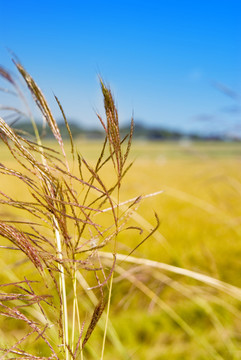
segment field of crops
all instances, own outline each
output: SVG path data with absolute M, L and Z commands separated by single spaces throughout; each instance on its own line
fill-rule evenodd
M 239 359 L 241 355 L 241 295 L 237 288 L 241 286 L 241 148 L 239 143 L 191 143 L 187 141 L 180 143 L 150 143 L 138 141 L 133 143 L 130 158 L 135 162 L 123 180 L 120 197 L 120 203 L 141 195 L 143 199 L 137 211 L 132 214 L 130 226 L 132 230 L 128 232 L 123 231 L 118 235 L 117 253 L 128 254 L 140 243 L 139 231 L 151 231 L 156 225 L 155 211 L 161 223 L 158 230 L 138 247 L 125 262 L 118 258 L 114 278 L 110 314 L 110 324 L 105 355 L 104 359 L 136 359 L 140 360 L 177 359 Z M 17 259 L 17 254 L 6 257 L 6 249 L 1 249 L 1 261 L 2 277 L 15 281 L 23 279 L 25 274 L 29 274 L 29 264 Z M 91 163 L 95 161 L 101 144 L 80 139 L 76 143 L 79 152 Z M 100 320 L 100 328 L 96 328 L 89 341 L 85 357 L 89 359 L 98 359 L 99 345 L 102 333 Z M 15 198 L 22 197 L 24 188 L 15 185 L 14 179 L 1 175 L 0 188 Z M 10 334 L 15 333 L 10 320 L 2 318 L 1 323 L 0 346 L 10 339 Z M 10 167 L 15 163 L 1 144 L 1 162 Z M 107 183 L 111 180 L 112 173 L 106 168 L 102 175 Z M 5 218 L 9 215 L 5 209 L 0 211 L 1 218 Z M 158 195 L 144 198 L 147 194 L 153 194 L 160 191 L 164 191 Z M 21 330 L 21 325 L 14 335 L 17 339 Z M 140 259 L 153 260 L 150 265 Z M 156 262 L 163 265 L 159 269 L 155 266 Z M 209 276 L 202 278 L 201 274 Z M 173 266 L 168 268 L 165 264 Z
M 132 150 L 132 156 L 135 162 L 124 182 L 122 200 L 163 190 L 162 194 L 144 200 L 138 211 L 143 218 L 137 218 L 136 225 L 143 226 L 145 220 L 154 225 L 154 210 L 158 213 L 161 223 L 159 230 L 135 252 L 135 256 L 147 258 L 205 274 L 239 287 L 241 286 L 240 269 L 241 244 L 240 240 L 241 230 L 240 218 L 241 212 L 241 151 L 240 144 L 224 143 L 194 143 L 184 142 L 180 144 L 170 143 L 135 143 Z M 163 272 L 156 280 L 154 274 L 149 275 L 141 268 L 135 270 L 135 276 L 157 294 L 163 303 L 159 303 L 141 294 L 141 289 L 122 295 L 118 293 L 118 284 L 114 290 L 115 297 L 124 296 L 118 311 L 118 317 L 113 316 L 113 320 L 123 342 L 131 351 L 133 359 L 196 359 L 217 358 L 230 359 L 239 358 L 241 324 L 240 319 L 240 305 L 230 297 L 218 293 L 211 287 L 205 287 L 202 283 L 191 281 L 176 274 Z M 176 312 L 193 330 L 192 336 L 175 323 L 175 316 L 170 311 Z M 120 240 L 131 250 L 136 244 L 135 236 L 126 239 L 123 234 Z M 90 145 L 85 144 L 82 151 L 91 156 Z M 165 308 L 164 304 L 168 304 L 169 308 Z M 143 289 L 143 294 L 148 289 Z

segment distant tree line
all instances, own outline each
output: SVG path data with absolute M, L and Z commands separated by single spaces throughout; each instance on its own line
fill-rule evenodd
M 172 141 L 179 140 L 184 138 L 188 138 L 192 140 L 224 140 L 224 138 L 217 135 L 204 136 L 200 134 L 195 133 L 191 133 L 187 134 L 183 132 L 175 130 L 171 130 L 166 128 L 160 127 L 149 127 L 136 122 L 134 132 L 134 139 L 143 139 L 153 141 L 169 140 Z M 73 138 L 82 137 L 89 139 L 101 139 L 104 137 L 104 133 L 101 129 L 93 128 L 85 128 L 81 126 L 76 122 L 72 120 L 69 124 Z M 21 121 L 13 125 L 16 131 L 27 137 L 31 137 L 35 135 L 31 123 L 25 121 Z M 37 122 L 38 129 L 41 136 L 47 139 L 53 137 L 51 130 L 47 126 L 44 128 L 41 122 Z M 60 122 L 58 123 L 61 134 L 63 138 L 67 138 L 69 136 L 66 128 L 64 122 Z M 129 126 L 122 126 L 120 130 L 122 137 L 129 132 Z

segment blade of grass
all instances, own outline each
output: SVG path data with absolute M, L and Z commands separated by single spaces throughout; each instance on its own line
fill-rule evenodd
M 230 284 L 219 280 L 204 274 L 199 273 L 194 271 L 183 268 L 178 267 L 164 263 L 155 261 L 149 259 L 139 258 L 124 255 L 119 253 L 120 254 L 116 254 L 117 260 L 124 262 L 132 263 L 142 265 L 146 265 L 146 266 L 174 273 L 195 279 L 196 280 L 204 283 L 208 285 L 224 292 L 238 300 L 241 301 L 241 289 Z M 113 254 L 107 252 L 99 252 L 99 256 L 102 258 L 111 259 Z

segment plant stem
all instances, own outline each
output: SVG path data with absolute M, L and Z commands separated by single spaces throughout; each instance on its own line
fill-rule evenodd
M 74 347 L 75 329 L 75 317 L 77 316 L 79 335 L 81 332 L 80 316 L 79 311 L 78 302 L 76 284 L 77 284 L 76 273 L 77 272 L 76 268 L 76 264 L 74 264 L 73 284 L 74 299 L 73 300 L 73 308 L 72 327 L 72 352 L 74 352 Z M 80 356 L 81 360 L 83 360 L 83 350 L 81 350 Z
M 106 339 L 108 324 L 109 315 L 110 309 L 111 296 L 112 292 L 113 276 L 113 272 L 112 272 L 110 280 L 110 285 L 108 297 L 107 310 L 106 315 L 106 319 L 104 331 L 102 347 L 101 357 L 100 360 L 103 360 L 105 347 Z
M 59 280 L 60 282 L 60 286 L 62 293 L 63 320 L 64 332 L 64 340 L 65 360 L 69 360 L 69 353 L 68 349 L 66 345 L 68 344 L 68 322 L 67 303 L 66 290 L 65 277 L 65 273 L 64 268 L 62 264 L 58 264 L 58 267 L 60 272 L 60 276 Z M 53 219 L 55 227 L 55 231 L 56 241 L 59 259 L 62 260 L 63 258 L 62 250 L 60 233 L 59 228 L 57 221 L 55 217 L 53 217 Z
M 99 360 L 103 360 L 105 346 L 106 340 L 106 336 L 107 332 L 109 315 L 110 309 L 110 305 L 112 292 L 113 280 L 114 275 L 114 271 L 113 269 L 110 280 L 110 285 L 108 297 L 107 309 L 106 316 L 106 320 L 104 332 L 102 347 L 101 359 Z M 116 254 L 117 240 L 118 235 L 119 231 L 119 226 L 118 222 L 119 218 L 119 213 L 120 195 L 120 183 L 119 183 L 117 191 L 117 214 L 116 219 L 117 217 L 116 230 L 116 235 L 114 245 L 114 254 Z

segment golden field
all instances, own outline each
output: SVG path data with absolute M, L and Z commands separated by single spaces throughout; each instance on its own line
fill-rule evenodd
M 123 265 L 120 260 L 115 272 L 110 317 L 113 328 L 107 342 L 105 359 L 136 359 L 140 360 L 177 359 L 239 359 L 241 355 L 241 309 L 238 289 L 230 287 L 223 291 L 206 283 L 178 273 L 175 269 L 185 269 L 207 276 L 241 289 L 241 148 L 239 143 L 191 143 L 187 141 L 175 143 L 135 141 L 132 145 L 130 157 L 134 164 L 124 178 L 121 190 L 120 203 L 141 195 L 143 199 L 136 213 L 132 215 L 131 224 L 134 231 L 119 233 L 117 253 L 128 254 L 139 244 L 138 228 L 151 231 L 156 222 L 154 212 L 158 215 L 160 222 L 158 230 L 130 255 L 134 258 L 150 260 L 175 266 L 169 271 L 149 267 L 144 263 Z M 16 263 L 16 254 L 6 257 L 6 249 L 2 249 L 2 277 L 14 279 L 14 273 L 21 279 L 21 271 L 30 264 Z M 28 196 L 14 178 L 1 175 L 0 190 L 16 198 Z M 101 143 L 79 139 L 75 143 L 80 153 L 88 160 L 94 163 Z M 90 340 L 85 359 L 98 359 L 98 342 L 103 330 L 96 330 Z M 5 148 L 0 145 L 1 163 L 10 167 L 16 167 Z M 1 335 L 0 346 L 3 346 L 5 327 L 9 333 L 14 329 L 3 319 L 1 327 Z M 112 173 L 107 169 L 102 175 L 107 183 L 112 181 Z M 1 218 L 9 217 L 6 207 L 0 211 Z M 147 194 L 153 194 L 163 189 L 163 193 L 144 198 Z M 76 171 L 76 163 L 72 171 Z M 11 265 L 14 259 L 16 265 Z

